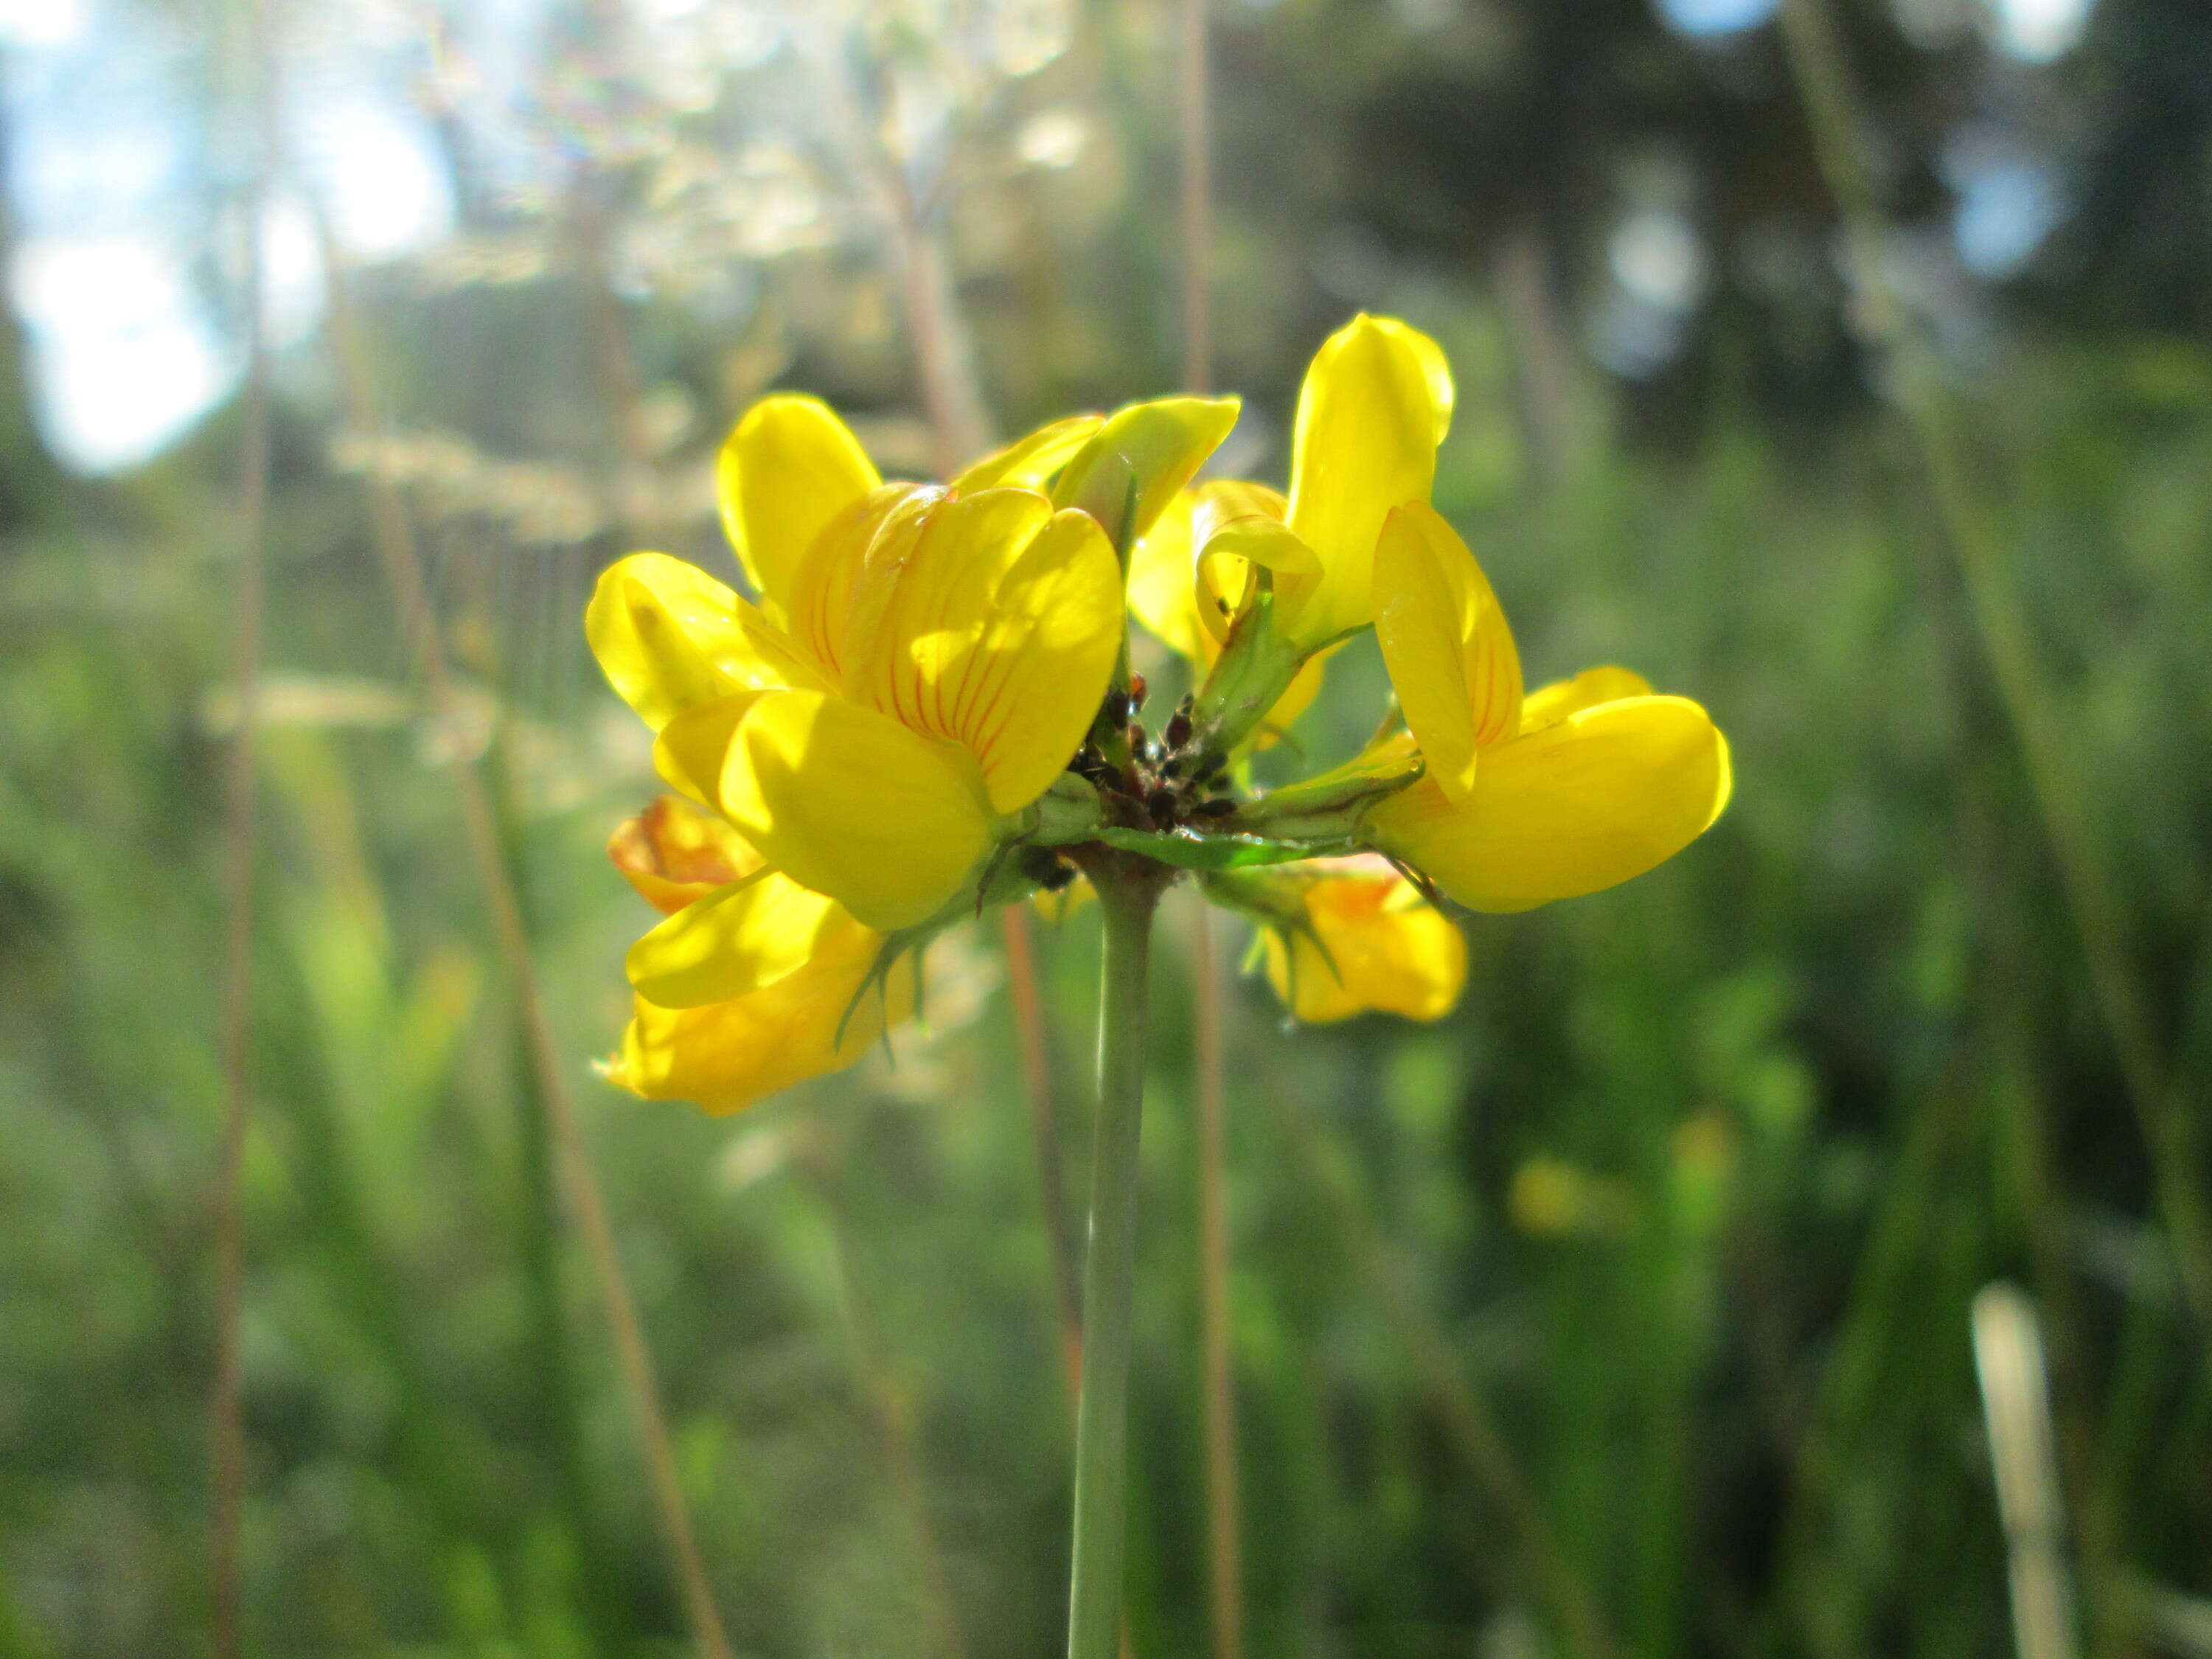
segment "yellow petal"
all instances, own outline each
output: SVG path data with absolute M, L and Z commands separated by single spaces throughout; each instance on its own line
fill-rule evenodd
M 1052 422 L 970 465 L 951 482 L 955 492 L 963 494 L 998 486 L 1018 486 L 1042 491 L 1077 452 L 1104 423 L 1104 416 L 1086 413 Z
M 1194 575 L 1193 530 L 1194 496 L 1186 490 L 1178 495 L 1134 546 L 1127 585 L 1129 610 L 1155 637 L 1195 665 L 1211 662 L 1214 637 L 1200 613 L 1200 599 Z
M 657 775 L 682 797 L 712 812 L 720 812 L 720 787 L 726 760 L 738 723 L 764 693 L 748 690 L 690 708 L 672 719 L 656 738 L 653 757 Z
M 1448 367 L 1434 341 L 1401 321 L 1361 315 L 1326 341 L 1307 371 L 1296 416 L 1287 522 L 1321 557 L 1326 574 L 1287 622 L 1300 641 L 1316 645 L 1370 621 L 1370 576 L 1375 545 L 1387 513 L 1409 501 L 1427 501 L 1433 480 L 1436 451 L 1449 425 L 1454 395 Z
M 1096 896 L 1087 878 L 1079 875 L 1074 880 L 1055 890 L 1039 890 L 1031 896 L 1030 903 L 1041 919 L 1055 927 L 1060 926 Z
M 1255 514 L 1237 518 L 1219 526 L 1200 544 L 1195 565 L 1200 618 L 1217 641 L 1224 641 L 1231 623 L 1252 594 L 1255 569 L 1263 568 L 1273 573 L 1274 588 L 1293 615 L 1324 574 L 1319 558 L 1303 539 L 1277 519 Z
M 1278 994 L 1297 1019 L 1309 1024 L 1329 1023 L 1372 1010 L 1422 1021 L 1439 1018 L 1454 1006 L 1464 986 L 1467 967 L 1465 942 L 1457 927 L 1431 907 L 1382 859 L 1366 858 L 1323 861 L 1330 870 L 1301 896 L 1309 922 L 1319 939 L 1296 934 L 1288 945 L 1273 931 L 1264 936 L 1268 976 Z
M 612 688 L 655 730 L 683 711 L 743 688 L 807 684 L 810 672 L 783 638 L 750 603 L 696 567 L 659 553 L 637 553 L 618 561 L 601 574 L 586 612 L 586 634 Z
M 1270 520 L 1278 520 L 1283 497 L 1264 486 L 1234 481 L 1214 481 L 1180 495 L 1136 547 L 1127 585 L 1129 609 L 1149 631 L 1203 672 L 1218 658 L 1232 617 L 1250 592 L 1252 562 L 1231 551 L 1240 547 L 1279 568 L 1318 570 L 1309 552 L 1274 521 L 1275 539 L 1267 535 Z M 1309 658 L 1259 728 L 1258 741 L 1265 747 L 1315 701 L 1322 680 L 1327 652 Z M 1195 557 L 1192 541 L 1195 528 L 1214 533 L 1232 526 L 1241 539 L 1218 540 Z
M 854 601 L 866 574 L 872 567 L 896 567 L 906 557 L 939 507 L 949 498 L 942 489 L 901 484 L 884 486 L 856 502 L 823 532 L 796 574 L 788 601 L 789 635 L 834 683 L 847 662 L 856 659 L 853 637 L 857 625 L 865 635 L 873 623 L 856 621 Z
M 1003 814 L 1028 805 L 1064 769 L 1095 717 L 1122 640 L 1121 574 L 1102 529 L 1088 514 L 1072 509 L 1054 514 L 1043 497 L 1024 489 L 1000 489 L 952 498 L 934 514 L 908 557 L 896 564 L 872 562 L 855 601 L 854 642 L 846 682 L 850 695 L 921 734 L 963 745 L 980 765 L 992 807 Z M 862 613 L 874 617 L 874 631 L 863 647 L 858 642 Z
M 882 943 L 882 935 L 846 917 L 817 935 L 815 952 L 802 968 L 746 996 L 685 1010 L 664 1009 L 639 999 L 620 1054 L 607 1070 L 611 1082 L 644 1097 L 690 1099 L 712 1114 L 735 1111 L 774 1091 L 858 1060 L 884 1031 L 912 1017 L 919 973 L 913 957 L 902 958 L 881 988 L 863 988 Z
M 721 810 L 767 860 L 808 888 L 839 899 L 863 923 L 889 931 L 922 922 L 955 896 L 990 846 L 993 823 L 977 769 L 961 751 L 921 737 L 884 714 L 823 694 L 795 691 L 762 696 L 738 726 L 720 781 Z
M 1286 519 L 1287 500 L 1282 492 L 1265 484 L 1235 479 L 1212 479 L 1198 486 L 1192 493 L 1196 538 L 1200 544 L 1229 524 L 1243 520 L 1259 519 L 1283 522 Z
M 1484 752 L 1471 793 L 1455 805 L 1428 778 L 1374 807 L 1369 822 L 1377 846 L 1429 874 L 1452 897 L 1476 910 L 1516 910 L 1614 885 L 1659 864 L 1702 833 L 1726 802 L 1730 775 L 1727 744 L 1702 708 L 1686 699 L 1651 696 L 1601 703 Z
M 1316 700 L 1322 684 L 1328 658 L 1334 653 L 1323 652 L 1309 658 L 1263 720 L 1257 732 L 1259 747 L 1269 747 L 1279 735 L 1285 732 Z
M 814 540 L 834 519 L 879 485 L 879 475 L 848 427 L 825 404 L 812 397 L 780 393 L 763 399 L 750 410 L 726 440 L 717 460 L 718 495 L 726 532 L 750 580 L 763 598 L 787 607 L 792 580 Z
M 1237 398 L 1171 398 L 1133 404 L 1109 417 L 1068 463 L 1052 493 L 1054 506 L 1085 510 L 1099 521 L 1115 548 L 1130 547 L 1149 530 L 1234 426 L 1240 405 Z
M 761 867 L 760 857 L 722 818 L 701 810 L 678 796 L 663 796 L 637 815 L 623 821 L 611 836 L 607 849 L 611 860 L 641 896 L 665 914 L 672 914 Z
M 1556 723 L 1579 711 L 1599 703 L 1653 695 L 1653 688 L 1644 678 L 1626 669 L 1615 666 L 1601 666 L 1584 671 L 1570 680 L 1555 682 L 1527 695 L 1522 707 L 1521 730 L 1524 734 Z
M 1410 502 L 1390 512 L 1376 550 L 1373 589 L 1376 635 L 1407 724 L 1419 743 L 1432 777 L 1452 800 L 1463 799 L 1474 785 L 1478 750 L 1520 732 L 1522 682 L 1516 647 L 1494 592 L 1471 552 L 1450 526 L 1425 502 Z
M 1250 592 L 1252 552 L 1274 569 L 1318 574 L 1318 558 L 1281 528 L 1284 496 L 1267 486 L 1236 480 L 1213 480 L 1180 493 L 1149 528 L 1134 549 L 1127 583 L 1130 610 L 1150 632 L 1201 667 L 1213 661 L 1235 613 Z M 1232 527 L 1252 543 L 1216 538 Z
M 743 996 L 797 972 L 812 957 L 826 928 L 851 920 L 842 906 L 770 868 L 763 867 L 666 918 L 630 947 L 624 965 L 633 988 L 643 1000 L 661 1007 L 691 1007 Z

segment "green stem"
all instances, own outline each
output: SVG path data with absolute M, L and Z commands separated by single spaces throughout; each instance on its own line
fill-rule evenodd
M 1133 1317 L 1137 1194 L 1147 1018 L 1147 977 L 1151 923 L 1166 873 L 1135 860 L 1108 855 L 1091 868 L 1104 925 L 1098 1055 L 1099 1099 L 1096 1120 L 1089 1241 L 1084 1275 L 1084 1340 L 1078 1427 L 1067 1659 L 1116 1659 L 1126 1534 L 1127 1406 Z

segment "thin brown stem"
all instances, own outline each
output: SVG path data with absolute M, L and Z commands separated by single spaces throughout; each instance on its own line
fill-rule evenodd
M 2121 906 L 2096 849 L 2089 813 L 2019 597 L 2007 573 L 2004 537 L 1972 480 L 1960 415 L 1928 342 L 1888 279 L 1881 247 L 1884 218 L 1873 179 L 1859 151 L 1860 114 L 1855 85 L 1833 16 L 1821 0 L 1785 0 L 1780 12 L 1788 52 L 1807 112 L 1819 161 L 1838 207 L 1870 344 L 1888 354 L 1896 373 L 1899 406 L 1919 455 L 1937 522 L 1956 562 L 1983 653 L 2020 753 L 2024 772 L 2085 951 L 2094 994 L 2118 1059 L 2124 1089 L 2152 1156 L 2156 1195 L 2191 1308 L 2202 1325 L 2212 1329 L 2212 1212 L 2202 1184 L 2194 1126 L 2167 1073 L 2148 996 L 2129 954 Z
M 889 123 L 865 107 L 849 51 L 835 36 L 837 23 L 796 5 L 789 14 L 810 46 L 830 110 L 857 176 L 872 194 L 890 263 L 899 282 L 932 438 L 934 466 L 939 477 L 949 479 L 988 441 L 990 423 L 954 289 L 953 272 L 943 246 L 927 223 L 905 158 L 893 153 L 884 135 Z
M 1182 161 L 1182 307 L 1185 391 L 1197 395 L 1209 391 L 1212 374 L 1212 335 L 1209 285 L 1212 238 L 1212 139 L 1210 52 L 1206 0 L 1182 0 L 1179 52 L 1179 110 Z
M 266 88 L 257 90 L 262 138 L 255 179 L 242 202 L 242 258 L 247 348 L 240 470 L 239 562 L 233 657 L 237 711 L 227 780 L 228 919 L 223 979 L 222 1052 L 226 1094 L 215 1196 L 217 1284 L 216 1365 L 212 1395 L 212 1634 L 216 1659 L 237 1659 L 241 1650 L 241 1540 L 245 1474 L 245 1442 L 240 1342 L 244 1294 L 243 1164 L 250 1121 L 253 878 L 258 842 L 254 754 L 259 720 L 269 454 L 268 369 L 259 222 L 269 165 Z M 252 19 L 255 81 L 266 80 L 265 17 L 257 9 Z
M 462 758 L 453 768 L 468 844 L 513 988 L 526 1044 L 562 1161 L 569 1200 L 594 1267 L 613 1335 L 618 1367 L 639 1419 L 653 1494 L 696 1642 L 708 1659 L 730 1659 L 730 1652 L 683 1493 L 650 1352 L 623 1277 L 612 1227 L 569 1089 L 566 1066 L 544 1014 L 520 899 L 501 844 L 489 789 L 477 758 Z M 420 553 L 403 502 L 391 481 L 372 469 L 367 478 L 372 533 L 434 714 L 450 719 L 458 709 L 455 690 L 428 592 Z M 319 218 L 322 256 L 329 280 L 331 325 L 348 419 L 363 433 L 377 430 L 381 420 L 367 351 L 337 248 Z

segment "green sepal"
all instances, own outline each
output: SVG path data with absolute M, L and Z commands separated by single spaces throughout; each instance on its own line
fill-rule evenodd
M 1291 981 L 1289 1002 L 1295 1006 L 1297 966 L 1294 941 L 1302 938 L 1310 942 L 1340 985 L 1343 982 L 1341 970 L 1302 901 L 1304 893 L 1317 878 L 1310 873 L 1286 872 L 1279 875 L 1210 873 L 1200 876 L 1200 890 L 1210 901 L 1252 921 L 1256 931 L 1243 970 L 1250 974 L 1264 959 L 1263 937 L 1272 933 L 1284 941 L 1287 971 Z
M 1262 567 L 1254 597 L 1235 617 L 1222 650 L 1195 696 L 1192 713 L 1194 747 L 1232 755 L 1251 738 L 1296 678 L 1308 654 L 1277 632 L 1273 617 L 1276 603 L 1270 571 Z
M 1352 761 L 1313 777 L 1269 792 L 1240 807 L 1235 821 L 1240 824 L 1268 825 L 1279 838 L 1291 823 L 1312 823 L 1319 834 L 1351 833 L 1359 817 L 1375 803 L 1412 785 L 1424 775 L 1426 763 L 1418 750 L 1407 746 L 1378 750 L 1371 750 Z
M 1017 832 L 1011 839 L 1036 846 L 1070 845 L 1095 839 L 1103 815 L 1097 789 L 1087 780 L 1071 772 L 1062 772 L 1043 794 L 1012 817 Z

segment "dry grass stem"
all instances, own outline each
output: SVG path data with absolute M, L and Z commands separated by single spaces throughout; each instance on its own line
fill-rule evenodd
M 453 768 L 471 854 L 482 882 L 501 952 L 511 980 L 526 1042 L 561 1159 L 568 1194 L 605 1303 L 620 1370 L 640 1421 L 653 1496 L 668 1540 L 688 1617 L 699 1650 L 710 1659 L 730 1659 L 730 1651 L 684 1498 L 652 1360 L 622 1270 L 612 1227 L 568 1086 L 568 1072 L 544 1015 L 518 894 L 501 847 L 489 790 L 477 760 L 459 759 Z M 371 473 L 366 479 L 374 538 L 434 711 L 445 717 L 459 706 L 416 544 L 402 500 L 388 483 Z M 359 430 L 375 430 L 381 420 L 364 342 L 354 315 L 340 258 L 325 225 L 319 220 L 322 259 L 329 275 L 331 324 L 348 420 Z
M 239 560 L 232 668 L 237 705 L 226 783 L 227 927 L 222 985 L 222 1054 L 225 1100 L 216 1179 L 215 1225 L 218 1272 L 215 1376 L 212 1391 L 212 1633 L 216 1659 L 236 1659 L 241 1650 L 241 1537 L 246 1461 L 240 1342 L 244 1289 L 243 1165 L 250 1121 L 253 882 L 258 840 L 255 754 L 260 707 L 266 515 L 270 462 L 268 362 L 259 229 L 262 192 L 258 180 L 244 203 L 243 265 L 247 354 L 240 463 Z
M 2064 1558 L 2064 1522 L 2052 1436 L 2045 1352 L 2035 1310 L 2025 1294 L 2011 1285 L 1986 1285 L 1975 1297 L 1972 1310 L 1973 1346 L 2008 1557 L 2018 1659 L 2073 1659 L 2075 1653 L 2072 1592 Z

